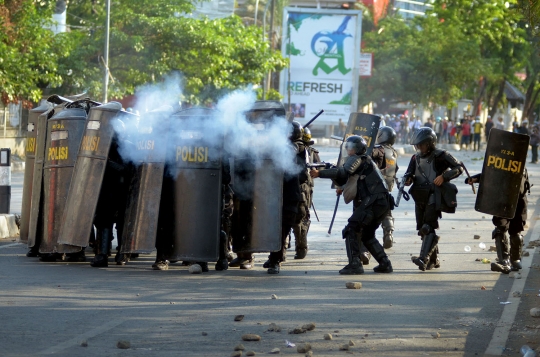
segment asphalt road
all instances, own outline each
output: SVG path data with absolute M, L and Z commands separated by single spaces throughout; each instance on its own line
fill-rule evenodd
M 10 240 L 0 240 L 0 356 L 56 355 L 60 356 L 230 356 L 236 345 L 243 343 L 246 348 L 261 356 L 278 347 L 281 354 L 299 355 L 296 348 L 287 348 L 286 340 L 295 344 L 310 342 L 315 356 L 341 356 L 360 353 L 365 356 L 452 356 L 499 355 L 505 352 L 506 339 L 513 325 L 520 298 L 513 297 L 513 291 L 539 288 L 525 284 L 535 250 L 529 249 L 521 280 L 489 271 L 489 265 L 475 260 L 480 257 L 495 260 L 496 254 L 490 251 L 492 228 L 491 217 L 474 210 L 475 195 L 461 177 L 455 182 L 459 189 L 457 214 L 444 214 L 439 232 L 441 269 L 421 273 L 409 258 L 420 253 L 420 238 L 416 235 L 413 203 L 404 201 L 394 212 L 396 230 L 394 248 L 387 250 L 394 268 L 394 274 L 373 274 L 373 261 L 362 276 L 340 276 L 337 272 L 347 262 L 341 232 L 353 208 L 341 202 L 332 234 L 327 233 L 335 202 L 335 194 L 330 188 L 329 181 L 316 180 L 314 203 L 321 222 L 313 217 L 309 238 L 310 250 L 306 260 L 294 261 L 292 251 L 278 276 L 268 275 L 261 265 L 267 259 L 265 254 L 256 254 L 256 267 L 249 271 L 232 268 L 224 272 L 211 271 L 202 275 L 191 275 L 186 268 L 174 263 L 168 271 L 151 271 L 154 256 L 144 256 L 126 265 L 99 269 L 91 268 L 88 263 L 43 263 L 25 256 L 26 247 Z M 539 239 L 540 228 L 537 224 L 540 168 L 531 164 L 529 171 L 534 188 L 529 198 L 529 222 L 524 241 Z M 471 174 L 481 172 L 483 153 L 464 152 L 454 154 L 468 166 Z M 12 212 L 20 211 L 21 173 L 13 174 Z M 300 334 L 288 334 L 288 330 L 309 322 L 317 324 L 315 330 Z M 337 148 L 322 148 L 322 160 L 337 161 Z M 254 332 L 263 338 L 258 342 L 242 342 L 241 335 Z M 360 290 L 347 290 L 344 284 L 350 281 L 362 282 Z M 115 347 L 118 340 L 128 340 L 132 348 L 125 350 Z M 410 159 L 410 154 L 399 159 L 402 175 Z M 270 322 L 280 325 L 282 332 L 267 332 Z M 354 342 L 349 351 L 341 351 L 340 346 Z M 246 315 L 241 322 L 234 322 L 235 315 Z M 322 338 L 327 333 L 334 335 L 332 341 Z M 81 341 L 87 341 L 88 347 L 80 347 Z

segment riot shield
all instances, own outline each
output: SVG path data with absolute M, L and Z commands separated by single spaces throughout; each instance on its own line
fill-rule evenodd
M 69 253 L 80 251 L 81 247 L 63 248 L 57 250 L 57 243 L 62 225 L 62 221 L 74 167 L 77 159 L 77 155 L 85 128 L 87 114 L 90 107 L 99 104 L 86 100 L 68 104 L 64 110 L 50 118 L 47 122 L 47 138 L 43 171 L 43 236 L 39 249 L 40 253 L 54 253 L 58 251 Z
M 48 102 L 44 102 L 43 104 L 29 111 L 27 130 L 25 169 L 24 176 L 22 198 L 22 204 L 19 242 L 28 243 L 29 226 L 33 179 L 36 150 L 37 128 L 39 116 L 53 108 L 52 104 Z
M 491 215 L 510 219 L 514 217 L 521 186 L 522 177 L 525 166 L 530 137 L 527 135 L 519 134 L 493 128 L 490 132 L 484 159 L 478 194 L 476 198 L 475 210 L 484 213 Z
M 235 200 L 231 234 L 233 238 L 233 248 L 235 252 L 246 253 L 273 252 L 281 249 L 281 236 L 283 193 L 283 171 L 276 166 L 270 157 L 265 158 L 257 166 L 249 157 L 234 158 L 233 177 L 233 189 L 235 193 Z M 278 117 L 284 117 L 286 113 L 282 103 L 273 101 L 258 101 L 246 114 L 247 120 L 258 128 L 264 136 L 266 124 Z
M 57 243 L 71 246 L 84 247 L 88 245 L 94 217 L 106 167 L 110 148 L 115 134 L 114 121 L 123 106 L 117 102 L 111 102 L 90 109 L 77 157 L 65 205 L 63 221 Z M 60 252 L 67 247 L 60 246 L 56 249 Z
M 202 262 L 217 261 L 219 254 L 219 243 L 221 227 L 222 203 L 222 163 L 223 135 L 212 133 L 207 128 L 211 127 L 211 122 L 215 121 L 216 111 L 202 108 L 194 108 L 178 112 L 171 118 L 171 124 L 180 129 L 178 133 L 170 141 L 173 145 L 168 146 L 174 150 L 174 158 L 168 162 L 175 162 L 175 167 L 171 170 L 174 178 L 174 237 L 173 250 L 169 259 Z
M 151 253 L 155 248 L 156 237 L 158 225 L 159 211 L 165 166 L 167 145 L 167 139 L 169 131 L 170 116 L 173 108 L 164 107 L 147 113 L 142 116 L 138 126 L 138 132 L 132 139 L 136 145 L 133 149 L 136 156 L 134 163 L 136 167 L 131 181 L 127 200 L 122 240 L 121 253 Z
M 64 110 L 66 105 L 72 101 L 52 94 L 46 101 L 57 104 L 59 104 L 50 110 L 38 116 L 36 129 L 37 133 L 35 153 L 35 158 L 32 179 L 32 187 L 28 229 L 28 247 L 31 248 L 35 245 L 40 242 L 43 234 L 43 168 L 45 157 L 45 150 L 47 139 L 47 123 L 48 119 Z
M 380 124 L 380 117 L 376 115 L 361 113 L 351 113 L 348 122 L 345 134 L 343 140 L 345 141 L 349 136 L 356 135 L 363 137 L 365 139 L 368 146 L 366 154 L 370 156 L 374 146 Z M 342 166 L 345 159 L 348 155 L 343 146 L 341 148 L 340 157 L 338 161 L 338 166 Z

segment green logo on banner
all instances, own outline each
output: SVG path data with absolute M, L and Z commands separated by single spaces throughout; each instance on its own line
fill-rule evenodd
M 348 23 L 352 17 L 347 15 L 337 30 L 333 32 L 323 31 L 319 32 L 312 38 L 311 47 L 314 54 L 320 58 L 320 59 L 312 71 L 313 75 L 317 76 L 319 68 L 328 75 L 337 69 L 344 75 L 350 72 L 351 68 L 346 68 L 344 54 L 344 41 L 347 37 L 351 37 L 353 36 L 345 32 Z M 324 51 L 317 51 L 316 45 L 324 44 Z M 338 62 L 335 66 L 330 66 L 326 61 Z

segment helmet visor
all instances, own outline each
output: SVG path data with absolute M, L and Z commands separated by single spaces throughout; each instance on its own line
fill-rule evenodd
M 345 148 L 347 151 L 351 150 L 355 150 L 356 152 L 356 143 L 352 142 L 346 142 L 345 144 Z

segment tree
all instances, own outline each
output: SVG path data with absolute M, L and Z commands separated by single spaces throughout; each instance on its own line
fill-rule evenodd
M 0 0 L 0 91 L 1 101 L 5 104 L 22 100 L 25 106 L 31 106 L 30 101 L 38 101 L 41 97 L 43 88 L 47 86 L 58 86 L 61 82 L 61 77 L 57 71 L 58 61 L 69 53 L 70 47 L 63 44 L 64 36 L 60 35 L 55 35 L 47 27 L 51 25 L 52 13 L 50 2 L 44 2 L 44 6 L 38 5 L 32 0 Z
M 373 76 L 361 81 L 361 94 L 364 104 L 371 101 L 381 102 L 382 97 L 386 103 L 408 101 L 429 106 L 434 103 L 450 105 L 462 95 L 462 84 L 476 77 L 480 70 L 478 44 L 466 36 L 456 27 L 448 23 L 439 21 L 433 17 L 416 17 L 409 25 L 395 17 L 388 17 L 380 22 L 380 30 L 368 33 L 364 37 L 365 44 L 364 52 L 374 52 L 374 63 Z
M 109 93 L 112 98 L 119 98 L 134 93 L 137 86 L 158 81 L 165 75 L 173 71 L 180 71 L 183 75 L 185 99 L 196 103 L 209 98 L 214 98 L 224 92 L 251 84 L 258 84 L 269 70 L 280 71 L 287 63 L 278 52 L 270 51 L 269 45 L 262 41 L 262 31 L 254 26 L 245 26 L 239 17 L 235 16 L 217 20 L 182 18 L 182 13 L 191 11 L 191 4 L 184 0 L 139 0 L 113 4 L 111 11 L 111 26 L 109 68 L 114 81 L 110 81 Z M 65 81 L 61 89 L 66 92 L 76 92 L 85 89 L 92 96 L 99 97 L 102 88 L 104 28 L 100 25 L 104 22 L 104 8 L 96 1 L 77 0 L 70 2 L 68 24 L 85 25 L 88 29 L 72 31 L 71 39 L 78 44 L 71 56 L 61 63 Z

